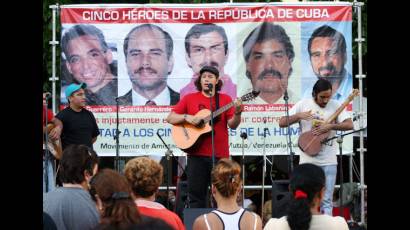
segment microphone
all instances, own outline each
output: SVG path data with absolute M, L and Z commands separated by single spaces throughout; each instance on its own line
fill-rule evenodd
M 284 96 L 283 97 L 286 102 L 289 98 L 287 88 L 284 93 Z
M 246 132 L 242 132 L 240 135 L 240 136 L 242 139 L 246 139 L 247 137 L 247 133 Z
M 212 90 L 213 86 L 213 85 L 214 84 L 210 83 L 207 85 L 209 90 Z

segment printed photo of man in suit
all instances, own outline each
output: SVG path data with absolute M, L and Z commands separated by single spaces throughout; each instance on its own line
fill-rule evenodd
M 168 76 L 172 71 L 174 63 L 173 52 L 173 41 L 170 35 L 160 27 L 150 24 L 144 24 L 133 28 L 128 34 L 124 41 L 124 52 L 126 59 L 127 72 L 132 83 L 132 89 L 118 99 L 120 105 L 147 105 L 151 106 L 158 105 L 174 105 L 179 101 L 180 95 L 167 85 L 167 80 Z

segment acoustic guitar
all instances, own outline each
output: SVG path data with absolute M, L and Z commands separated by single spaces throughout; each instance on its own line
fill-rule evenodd
M 62 156 L 62 147 L 60 137 L 59 139 L 55 141 L 51 140 L 51 138 L 48 138 L 48 141 L 47 146 L 49 150 L 53 155 L 56 159 L 60 160 Z M 47 136 L 51 131 L 51 130 L 55 128 L 55 125 L 51 123 L 50 122 L 47 126 Z
M 206 133 L 211 132 L 211 127 L 210 123 L 211 119 L 211 111 L 207 109 L 203 109 L 199 111 L 193 116 L 201 119 L 201 122 L 196 126 L 186 122 L 174 125 L 173 125 L 171 133 L 174 141 L 177 147 L 181 149 L 187 149 L 193 146 L 201 135 Z M 251 100 L 258 96 L 260 92 L 258 91 L 253 91 L 248 93 L 237 99 L 243 102 Z M 213 112 L 213 119 L 219 115 L 235 105 L 233 100 L 232 102 L 224 106 Z
M 330 134 L 330 130 L 329 132 L 318 135 L 313 134 L 312 130 L 305 132 L 300 135 L 298 141 L 298 145 L 301 150 L 306 154 L 310 156 L 316 156 L 320 151 L 322 147 L 322 143 L 327 139 Z M 337 117 L 343 110 L 354 98 L 356 96 L 360 93 L 358 89 L 354 89 L 352 92 L 342 105 L 326 120 L 319 123 L 328 124 L 334 121 Z

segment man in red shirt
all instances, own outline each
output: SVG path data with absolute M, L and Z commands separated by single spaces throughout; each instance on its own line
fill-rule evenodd
M 194 115 L 198 112 L 204 109 L 210 110 L 210 96 L 212 99 L 212 111 L 231 103 L 232 99 L 229 95 L 218 93 L 221 88 L 222 83 L 219 79 L 219 72 L 215 67 L 209 66 L 205 66 L 200 70 L 200 74 L 195 82 L 198 92 L 188 94 L 182 98 L 167 117 L 167 122 L 171 124 L 177 124 L 188 123 L 194 125 L 199 125 L 203 120 L 199 117 Z M 190 208 L 203 208 L 207 207 L 206 202 L 206 192 L 210 182 L 210 173 L 213 167 L 212 154 L 212 134 L 209 132 L 200 136 L 193 146 L 184 150 L 187 154 L 188 158 L 187 174 L 188 178 L 188 184 L 189 202 Z M 222 113 L 214 119 L 214 136 L 215 156 L 216 160 L 229 157 L 229 142 L 227 126 L 232 129 L 236 129 L 240 123 L 242 110 L 240 100 L 235 100 L 235 106 Z M 211 83 L 211 90 L 208 88 Z

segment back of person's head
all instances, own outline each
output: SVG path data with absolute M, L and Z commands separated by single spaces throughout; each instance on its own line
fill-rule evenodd
M 291 175 L 290 180 L 290 191 L 292 195 L 290 200 L 288 213 L 287 220 L 291 230 L 308 230 L 310 226 L 310 222 L 312 217 L 311 208 L 313 206 L 313 202 L 314 198 L 320 198 L 320 194 L 325 185 L 325 175 L 323 170 L 318 166 L 308 163 L 304 164 L 301 164 L 295 168 Z
M 314 85 L 312 91 L 312 96 L 315 97 L 321 92 L 326 91 L 330 89 L 331 91 L 332 87 L 332 84 L 327 80 L 323 78 L 319 78 Z
M 129 228 L 126 230 L 174 230 L 172 226 L 171 226 L 163 220 L 158 218 L 148 217 L 144 217 L 142 221 L 140 223 L 133 225 Z
M 131 186 L 133 193 L 137 196 L 144 197 L 149 197 L 155 193 L 162 182 L 163 168 L 159 163 L 154 160 L 147 157 L 137 157 L 129 161 L 128 161 L 125 167 L 124 174 L 126 177 L 128 182 Z
M 232 160 L 225 158 L 221 158 L 211 172 L 211 177 L 212 183 L 216 188 L 222 196 L 227 198 L 232 196 L 236 194 L 240 187 L 242 182 L 240 174 L 241 173 L 241 169 L 238 163 Z
M 333 39 L 335 46 L 338 52 L 342 53 L 344 56 L 346 53 L 346 41 L 342 33 L 327 25 L 323 25 L 315 30 L 312 34 L 308 42 L 308 49 L 309 55 L 313 55 L 311 53 L 311 49 L 312 43 L 315 38 L 322 37 L 329 37 Z
M 140 221 L 140 215 L 136 206 L 131 196 L 131 189 L 125 177 L 119 173 L 111 169 L 102 169 L 90 180 L 90 193 L 95 200 L 97 196 L 102 201 L 101 224 L 116 226 L 123 228 L 132 224 L 139 223 Z
M 95 151 L 85 145 L 78 145 L 72 144 L 74 145 L 70 145 L 64 149 L 62 157 L 60 163 L 59 177 L 62 183 L 67 183 L 80 184 L 86 180 L 84 173 L 88 173 L 88 175 L 92 176 L 94 172 L 93 171 L 98 164 L 99 159 Z
M 295 56 L 294 49 L 289 37 L 286 32 L 282 26 L 267 22 L 263 22 L 263 23 L 256 27 L 248 36 L 243 43 L 243 55 L 246 62 L 248 62 L 252 50 L 255 44 L 263 43 L 263 42 L 271 40 L 275 40 L 283 45 L 285 49 L 286 54 L 289 60 L 293 60 L 294 56 Z
M 68 50 L 68 45 L 70 41 L 76 38 L 87 35 L 96 37 L 98 40 L 100 44 L 101 48 L 104 52 L 107 51 L 108 47 L 103 34 L 101 30 L 96 27 L 92 25 L 83 24 L 79 24 L 72 27 L 65 32 L 62 38 L 61 43 L 62 48 L 64 55 L 65 55 L 67 59 L 69 55 Z
M 226 33 L 223 27 L 217 25 L 212 23 L 203 23 L 201 24 L 197 24 L 190 28 L 185 37 L 185 43 L 186 55 L 187 53 L 190 58 L 190 40 L 192 37 L 197 39 L 201 36 L 212 32 L 216 32 L 222 37 L 224 45 L 224 49 L 225 55 L 227 54 L 228 50 L 228 41 Z

